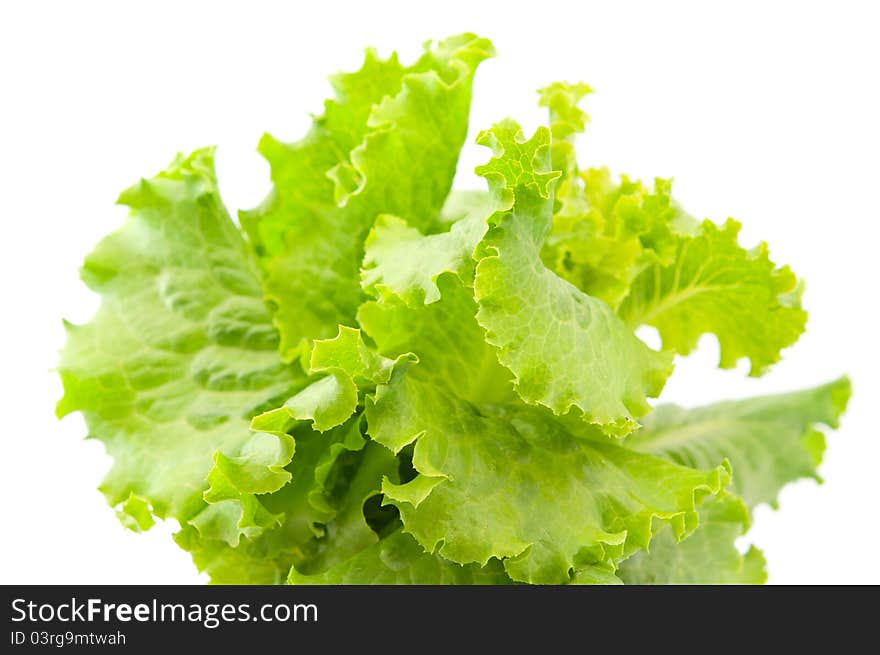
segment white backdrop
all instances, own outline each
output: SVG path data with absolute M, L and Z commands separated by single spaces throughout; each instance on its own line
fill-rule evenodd
M 584 161 L 640 176 L 675 176 L 676 195 L 693 214 L 721 221 L 730 215 L 742 221 L 746 243 L 768 240 L 774 260 L 790 264 L 807 282 L 808 332 L 768 376 L 754 381 L 744 371 L 716 371 L 717 345 L 706 338 L 693 358 L 680 362 L 663 398 L 689 404 L 818 384 L 848 371 L 856 389 L 841 430 L 832 436 L 822 472 L 827 484 L 803 481 L 783 491 L 779 511 L 759 507 L 749 538 L 765 550 L 772 583 L 880 583 L 879 439 L 873 415 L 880 396 L 877 321 L 880 119 L 878 17 L 871 3 L 549 2 L 278 2 L 3 2 L 0 9 L 0 197 L 2 204 L 2 412 L 0 583 L 188 583 L 203 579 L 169 537 L 175 525 L 160 525 L 144 536 L 123 530 L 95 487 L 110 464 L 99 442 L 84 442 L 85 427 L 79 415 L 56 422 L 52 408 L 62 389 L 52 370 L 62 340 L 61 317 L 83 323 L 97 307 L 96 298 L 78 282 L 77 267 L 94 243 L 123 220 L 125 211 L 113 204 L 120 189 L 163 168 L 177 151 L 217 143 L 221 190 L 231 210 L 254 206 L 268 189 L 268 168 L 254 151 L 263 130 L 292 141 L 302 134 L 327 93 L 326 74 L 359 67 L 364 45 L 412 59 L 423 40 L 468 30 L 493 38 L 500 55 L 482 66 L 476 80 L 472 133 L 509 114 L 531 129 L 544 120 L 533 90 L 557 79 L 588 81 L 597 91 L 586 104 L 594 120 L 580 146 Z M 458 173 L 461 186 L 479 184 L 471 169 L 487 157 L 485 149 L 468 144 Z

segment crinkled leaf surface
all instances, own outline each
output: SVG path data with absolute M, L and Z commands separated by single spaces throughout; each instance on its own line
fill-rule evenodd
M 748 252 L 738 244 L 739 223 L 730 219 L 721 229 L 710 221 L 703 222 L 697 235 L 680 239 L 674 261 L 668 264 L 656 263 L 648 267 L 634 280 L 629 294 L 620 306 L 620 316 L 631 325 L 652 325 L 658 329 L 664 348 L 686 355 L 694 349 L 700 336 L 705 333 L 715 334 L 719 343 L 721 368 L 733 368 L 741 357 L 751 361 L 751 375 L 758 376 L 779 359 L 781 350 L 794 343 L 804 330 L 806 313 L 800 306 L 801 290 L 793 273 L 787 267 L 777 268 L 769 258 L 766 243 Z
M 616 560 L 650 543 L 653 518 L 668 519 L 677 538 L 687 535 L 696 525 L 696 507 L 702 496 L 718 493 L 730 479 L 724 466 L 707 471 L 691 469 L 614 445 L 597 431 L 577 421 L 584 434 L 572 434 L 546 409 L 517 405 L 478 408 L 408 375 L 405 369 L 396 370 L 389 385 L 381 386 L 367 410 L 368 430 L 373 439 L 396 451 L 416 440 L 412 464 L 420 475 L 401 486 L 386 480 L 383 488 L 387 501 L 399 507 L 405 528 L 426 549 L 454 562 L 483 564 L 493 557 L 505 559 L 505 571 L 515 580 L 537 583 L 567 583 L 571 568 L 592 565 L 608 569 Z
M 444 275 L 437 281 L 437 288 L 442 297 L 438 302 L 411 306 L 392 300 L 364 303 L 358 314 L 358 320 L 384 355 L 395 357 L 411 351 L 418 356 L 420 364 L 411 370 L 411 374 L 446 389 L 471 402 L 507 402 L 515 399 L 510 372 L 498 362 L 496 351 L 485 340 L 485 333 L 475 319 L 477 307 L 472 290 L 450 275 Z
M 411 351 L 423 362 L 411 372 L 442 386 L 471 402 L 505 402 L 514 399 L 510 372 L 499 363 L 495 348 L 487 343 L 484 329 L 476 321 L 477 306 L 472 289 L 475 263 L 473 252 L 488 228 L 487 220 L 491 214 L 489 199 L 483 194 L 465 209 L 445 232 L 424 235 L 394 217 L 384 216 L 379 218 L 367 241 L 362 279 L 365 291 L 377 299 L 363 304 L 358 311 L 357 320 L 384 355 L 395 358 Z
M 627 439 L 626 445 L 630 448 L 663 456 L 687 466 L 700 467 L 725 457 L 730 461 L 733 471 L 732 491 L 743 498 L 749 507 L 762 503 L 775 504 L 778 492 L 787 483 L 803 477 L 817 478 L 816 467 L 821 460 L 825 444 L 823 434 L 816 429 L 821 425 L 837 427 L 839 417 L 845 409 L 851 390 L 849 379 L 842 378 L 827 384 L 800 391 L 718 403 L 690 410 L 673 405 L 662 405 L 644 420 L 644 427 Z
M 208 573 L 214 584 L 277 584 L 283 582 L 294 564 L 307 569 L 323 562 L 346 557 L 375 542 L 376 538 L 364 521 L 361 511 L 363 500 L 379 491 L 383 478 L 396 479 L 397 463 L 383 447 L 366 442 L 361 434 L 358 417 L 322 434 L 310 429 L 307 422 L 271 413 L 255 420 L 256 427 L 288 435 L 296 444 L 296 452 L 285 469 L 291 481 L 276 491 L 258 496 L 261 506 L 279 518 L 274 525 L 256 534 L 245 534 L 234 542 L 219 535 L 203 532 L 200 527 L 187 525 L 174 539 L 190 553 L 199 569 Z M 328 558 L 326 544 L 331 537 L 336 547 Z
M 311 499 L 314 504 L 321 498 L 333 513 L 333 519 L 324 525 L 321 534 L 307 543 L 305 549 L 306 557 L 295 560 L 290 574 L 316 575 L 331 569 L 375 544 L 379 538 L 377 532 L 366 520 L 364 506 L 369 499 L 379 495 L 383 478 L 398 480 L 398 461 L 389 450 L 375 443 L 366 444 L 361 452 L 344 454 L 337 459 L 322 480 L 321 494 Z
M 561 276 L 590 295 L 606 300 L 633 327 L 645 324 L 658 328 L 665 349 L 687 356 L 703 333 L 715 334 L 721 346 L 721 367 L 733 367 L 742 356 L 751 359 L 752 375 L 759 375 L 779 359 L 780 351 L 795 342 L 804 329 L 806 314 L 800 307 L 800 289 L 793 273 L 786 267 L 777 267 L 769 258 L 766 243 L 749 251 L 738 244 L 739 223 L 729 220 L 722 228 L 707 220 L 700 224 L 680 209 L 671 196 L 671 181 L 657 179 L 652 192 L 643 184 L 625 177 L 615 183 L 606 169 L 579 170 L 574 156 L 573 137 L 583 130 L 588 117 L 576 105 L 591 90 L 584 85 L 553 84 L 542 91 L 542 104 L 548 107 L 553 138 L 553 164 L 564 173 L 557 187 L 557 204 L 552 227 L 541 252 L 545 262 Z
M 450 189 L 460 150 L 467 132 L 472 78 L 478 64 L 494 53 L 489 41 L 467 34 L 426 46 L 425 54 L 411 67 L 401 66 L 395 56 L 384 62 L 371 52 L 360 72 L 335 78 L 336 98 L 326 103 L 325 112 L 302 142 L 287 145 L 267 136 L 259 147 L 271 165 L 274 190 L 261 207 L 241 217 L 265 265 L 267 294 L 276 306 L 275 320 L 281 333 L 281 352 L 285 359 L 294 358 L 308 348 L 310 339 L 331 336 L 338 323 L 352 325 L 361 296 L 359 271 L 366 234 L 379 214 L 393 214 L 418 229 L 433 223 Z
M 101 295 L 101 306 L 92 321 L 80 326 L 68 325 L 68 340 L 58 365 L 66 393 L 58 406 L 59 415 L 81 410 L 93 437 L 101 440 L 115 461 L 101 487 L 112 506 L 125 501 L 134 494 L 140 501 L 131 515 L 143 527 L 145 503 L 159 517 L 173 517 L 185 522 L 206 508 L 202 496 L 216 451 L 234 452 L 251 440 L 250 417 L 284 399 L 305 383 L 304 377 L 280 362 L 277 353 L 278 338 L 263 300 L 257 268 L 252 264 L 242 238 L 221 203 L 215 181 L 212 150 L 201 150 L 186 158 L 178 158 L 166 171 L 125 191 L 119 199 L 133 211 L 123 227 L 103 240 L 87 258 L 82 275 L 89 287 Z
M 240 214 L 246 240 L 220 203 L 210 150 L 199 150 L 121 195 L 132 216 L 89 255 L 82 276 L 103 301 L 92 322 L 69 328 L 59 367 L 65 390 L 58 414 L 79 411 L 115 460 L 102 488 L 126 527 L 149 530 L 156 516 L 180 521 L 175 539 L 214 583 L 574 583 L 750 583 L 764 581 L 763 557 L 754 547 L 743 555 L 733 544 L 747 527 L 749 507 L 774 500 L 784 483 L 815 475 L 825 442 L 820 426 L 835 427 L 850 393 L 846 378 L 801 392 L 722 403 L 690 410 L 664 405 L 644 417 L 670 372 L 673 352 L 685 356 L 707 332 L 718 337 L 723 368 L 747 357 L 753 376 L 764 372 L 803 331 L 802 287 L 788 268 L 774 265 L 764 244 L 748 251 L 738 244 L 739 223 L 698 223 L 673 200 L 668 179 L 648 184 L 577 165 L 574 140 L 589 120 L 578 102 L 592 90 L 584 84 L 554 83 L 539 92 L 551 120 L 529 140 L 509 118 L 478 136 L 494 156 L 477 170 L 488 190 L 449 192 L 465 134 L 474 72 L 493 49 L 488 41 L 468 33 L 431 45 L 412 66 L 369 52 L 361 70 L 332 78 L 335 94 L 303 140 L 289 145 L 266 135 L 259 148 L 270 164 L 273 188 L 261 207 Z M 665 352 L 652 351 L 633 334 L 641 324 L 658 328 Z
M 431 585 L 464 584 L 509 584 L 510 580 L 497 560 L 493 560 L 484 567 L 473 565 L 459 565 L 426 552 L 411 536 L 398 531 L 361 551 L 355 556 L 319 574 L 304 575 L 293 569 L 288 579 L 289 584 L 319 584 L 326 585 L 349 584 L 384 584 L 388 585 L 411 584 Z
M 150 504 L 147 499 L 137 496 L 132 492 L 129 496 L 122 504 L 116 516 L 124 526 L 135 532 L 147 531 L 156 523 L 150 509 Z
M 310 357 L 310 373 L 318 375 L 328 374 L 314 382 L 286 401 L 284 405 L 260 417 L 259 424 L 272 426 L 277 420 L 283 424 L 289 419 L 310 421 L 314 430 L 323 431 L 340 425 L 353 415 L 358 406 L 360 387 L 387 381 L 397 360 L 385 358 L 366 346 L 358 329 L 339 326 L 339 332 L 333 339 L 315 340 Z M 404 352 L 399 359 L 409 359 L 413 356 Z
M 658 261 L 668 262 L 675 247 L 674 231 L 686 234 L 692 227 L 692 219 L 671 202 L 668 180 L 657 180 L 653 192 L 639 182 L 623 176 L 619 182 L 614 181 L 606 168 L 581 170 L 577 164 L 574 140 L 590 120 L 578 104 L 592 90 L 585 84 L 555 83 L 541 90 L 540 104 L 548 108 L 552 137 L 552 158 L 554 167 L 562 172 L 556 191 L 556 204 L 552 226 L 542 248 L 542 256 L 548 267 L 589 295 L 604 300 L 615 309 L 628 293 L 632 281 L 647 263 Z
M 488 342 L 497 347 L 499 360 L 514 373 L 516 391 L 527 403 L 544 405 L 560 415 L 576 408 L 589 422 L 598 424 L 611 434 L 624 435 L 636 427 L 634 419 L 650 410 L 645 396 L 658 396 L 671 370 L 671 356 L 651 350 L 620 320 L 606 303 L 587 295 L 545 267 L 540 256 L 541 246 L 551 226 L 553 201 L 552 182 L 559 174 L 549 170 L 549 131 L 542 127 L 527 142 L 516 124 L 509 120 L 482 134 L 479 141 L 492 147 L 496 156 L 478 171 L 487 178 L 499 209 L 491 219 L 494 226 L 480 242 L 474 289 L 479 306 L 477 321 L 486 329 Z
M 558 274 L 588 294 L 605 301 L 616 309 L 630 292 L 633 281 L 646 266 L 656 262 L 669 263 L 674 255 L 679 234 L 688 234 L 693 230 L 692 219 L 676 206 L 670 196 L 671 183 L 665 180 L 656 180 L 653 189 L 625 176 L 615 182 L 606 168 L 572 172 L 558 184 L 557 205 L 552 227 L 542 250 L 543 260 Z
M 725 495 L 718 498 L 708 499 L 700 509 L 700 524 L 693 534 L 681 541 L 676 541 L 671 531 L 663 529 L 655 538 L 648 552 L 639 552 L 621 564 L 618 574 L 625 584 L 761 584 L 766 581 L 765 562 L 762 552 L 753 546 L 743 555 L 734 547 L 734 541 L 749 526 L 748 510 L 737 497 Z
M 386 215 L 380 216 L 366 242 L 366 251 L 362 275 L 364 288 L 370 295 L 385 298 L 392 296 L 408 304 L 432 303 L 438 301 L 441 295 L 437 283 L 438 276 L 448 272 L 456 275 L 467 284 L 472 284 L 474 264 L 472 253 L 487 229 L 488 212 L 481 216 L 474 214 L 453 223 L 449 231 L 425 236 L 400 219 Z

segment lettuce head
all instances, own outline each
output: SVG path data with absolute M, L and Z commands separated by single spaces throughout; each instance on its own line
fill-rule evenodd
M 103 300 L 92 321 L 68 326 L 59 368 L 64 390 L 57 414 L 83 413 L 91 437 L 101 440 L 114 461 L 100 488 L 126 528 L 147 531 L 157 518 L 179 522 L 177 542 L 215 583 L 441 584 L 762 583 L 766 574 L 761 551 L 735 548 L 755 504 L 774 503 L 780 488 L 795 479 L 817 476 L 826 428 L 836 427 L 851 390 L 846 377 L 810 389 L 689 409 L 648 402 L 660 395 L 676 358 L 690 354 L 703 334 L 716 336 L 724 369 L 748 359 L 751 376 L 763 375 L 803 333 L 802 284 L 789 268 L 772 262 L 766 243 L 747 249 L 738 242 L 739 223 L 697 220 L 672 197 L 670 180 L 641 181 L 578 165 L 573 141 L 588 121 L 579 104 L 591 90 L 584 84 L 554 83 L 538 92 L 549 121 L 529 136 L 510 118 L 479 133 L 476 143 L 486 147 L 482 189 L 452 189 L 460 150 L 466 141 L 474 74 L 494 49 L 488 40 L 466 33 L 427 46 L 412 65 L 368 50 L 361 70 L 332 77 L 334 94 L 302 140 L 289 144 L 267 135 L 258 146 L 271 167 L 271 188 L 262 204 L 233 218 L 220 200 L 211 147 L 176 157 L 167 169 L 126 189 L 118 200 L 132 210 L 125 224 L 101 241 L 85 261 L 81 277 Z M 656 328 L 662 346 L 652 349 L 635 334 L 642 325 Z

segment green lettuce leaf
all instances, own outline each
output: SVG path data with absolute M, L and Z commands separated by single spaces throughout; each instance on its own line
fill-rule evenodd
M 587 113 L 580 108 L 579 104 L 582 99 L 593 92 L 592 88 L 584 83 L 574 83 L 556 82 L 538 91 L 540 97 L 539 105 L 547 108 L 549 112 L 549 120 L 552 137 L 552 164 L 554 169 L 562 172 L 562 180 L 566 180 L 571 175 L 577 173 L 578 169 L 574 144 L 575 137 L 584 131 L 590 119 Z
M 434 221 L 450 189 L 460 149 L 467 133 L 472 79 L 478 63 L 493 54 L 492 44 L 469 33 L 434 44 L 427 44 L 424 55 L 411 67 L 401 66 L 395 55 L 383 62 L 371 51 L 361 71 L 333 79 L 337 99 L 326 102 L 324 116 L 318 118 L 307 136 L 296 144 L 284 144 L 267 135 L 259 148 L 270 164 L 275 189 L 259 208 L 242 214 L 242 221 L 266 269 L 266 295 L 276 307 L 275 320 L 281 334 L 281 354 L 288 362 L 308 350 L 311 339 L 330 337 L 337 324 L 352 325 L 361 297 L 359 271 L 365 237 L 379 213 L 395 214 L 414 227 L 422 229 Z
M 363 387 L 372 388 L 375 384 L 387 381 L 394 366 L 402 359 L 410 360 L 414 358 L 410 353 L 403 353 L 394 360 L 383 357 L 365 344 L 358 329 L 339 326 L 337 336 L 332 339 L 315 340 L 311 354 L 309 372 L 314 375 L 327 374 L 289 399 L 280 407 L 259 417 L 261 425 L 272 425 L 277 421 L 284 423 L 289 419 L 311 421 L 313 428 L 319 431 L 324 431 L 342 424 L 355 413 L 359 402 L 359 393 Z M 253 429 L 266 429 L 255 425 Z
M 452 224 L 449 231 L 426 236 L 400 219 L 387 215 L 380 216 L 367 239 L 362 278 L 365 291 L 373 297 L 387 298 L 392 296 L 409 305 L 428 304 L 438 301 L 441 295 L 436 281 L 443 273 L 452 273 L 467 285 L 472 285 L 475 264 L 472 253 L 486 231 L 486 212 L 481 218 L 477 213 Z
M 261 205 L 232 221 L 219 198 L 211 148 L 197 151 L 120 195 L 131 216 L 86 258 L 82 279 L 102 297 L 99 311 L 86 325 L 71 325 L 58 368 L 65 388 L 58 416 L 78 411 L 114 460 L 101 488 L 126 529 L 148 531 L 158 517 L 180 523 L 175 539 L 214 584 L 759 583 L 765 580 L 763 555 L 754 547 L 743 554 L 737 546 L 755 504 L 774 503 L 783 485 L 816 474 L 824 448 L 824 427 L 835 428 L 851 392 L 846 377 L 808 390 L 686 409 L 647 403 L 661 392 L 675 356 L 691 353 L 704 333 L 718 338 L 721 368 L 749 359 L 753 376 L 763 374 L 803 332 L 802 284 L 789 269 L 771 262 L 765 243 L 749 250 L 739 245 L 739 223 L 697 222 L 672 197 L 670 179 L 649 184 L 577 163 L 575 140 L 590 120 L 579 104 L 592 90 L 585 84 L 554 83 L 539 92 L 550 121 L 527 140 L 516 122 L 507 118 L 476 138 L 493 156 L 477 170 L 487 189 L 450 191 L 468 121 L 474 71 L 494 50 L 487 40 L 465 33 L 426 47 L 412 66 L 368 51 L 361 70 L 332 78 L 334 95 L 303 139 L 291 145 L 265 135 L 259 146 L 271 169 L 272 190 Z M 663 351 L 652 350 L 635 335 L 642 325 L 657 328 Z
M 515 399 L 510 372 L 499 363 L 495 349 L 487 343 L 484 330 L 476 320 L 477 307 L 473 290 L 475 262 L 473 252 L 488 228 L 487 220 L 490 215 L 488 198 L 483 195 L 443 232 L 425 235 L 390 216 L 379 217 L 367 240 L 362 279 L 365 291 L 376 299 L 362 304 L 356 318 L 384 356 L 398 357 L 411 351 L 423 364 L 412 369 L 412 374 L 444 387 L 471 402 L 506 402 Z
M 323 433 L 312 430 L 306 422 L 290 418 L 280 424 L 282 414 L 268 414 L 274 424 L 268 426 L 266 415 L 255 419 L 255 426 L 289 435 L 296 444 L 296 452 L 284 470 L 291 481 L 275 491 L 258 496 L 260 504 L 278 518 L 275 524 L 261 531 L 244 532 L 238 540 L 224 538 L 223 534 L 212 533 L 195 523 L 185 526 L 175 537 L 177 543 L 190 552 L 199 570 L 206 572 L 214 584 L 280 584 L 295 564 L 307 570 L 328 566 L 374 543 L 378 538 L 363 517 L 363 504 L 366 499 L 379 493 L 383 478 L 397 479 L 398 462 L 389 451 L 377 444 L 371 444 L 362 437 L 359 414 L 340 426 Z
M 211 584 L 233 584 L 237 585 L 252 584 L 267 585 L 284 583 L 285 575 L 290 565 L 285 568 L 284 559 L 265 549 L 253 546 L 253 542 L 243 539 L 238 547 L 230 547 L 226 541 L 201 537 L 197 529 L 191 525 L 186 525 L 174 535 L 175 542 L 184 550 L 189 552 L 197 569 L 208 575 Z
M 557 187 L 557 204 L 552 227 L 542 250 L 542 259 L 562 277 L 590 295 L 607 301 L 630 326 L 650 325 L 658 328 L 664 349 L 686 356 L 694 349 L 701 334 L 714 333 L 721 347 L 720 367 L 731 368 L 744 356 L 751 360 L 751 375 L 758 376 L 779 359 L 781 350 L 793 344 L 804 330 L 806 314 L 800 307 L 801 288 L 790 269 L 776 266 L 769 258 L 766 243 L 748 251 L 738 244 L 739 223 L 729 220 L 720 228 L 708 220 L 700 224 L 684 212 L 671 197 L 671 181 L 657 179 L 652 192 L 643 183 L 624 177 L 616 184 L 606 169 L 578 170 L 572 141 L 589 120 L 577 103 L 591 90 L 585 85 L 554 84 L 541 91 L 541 104 L 548 107 L 553 138 L 553 165 L 564 173 Z
M 649 551 L 639 552 L 621 564 L 618 574 L 625 584 L 762 584 L 766 581 L 765 562 L 762 552 L 753 546 L 743 555 L 734 547 L 734 540 L 742 534 L 749 524 L 748 510 L 738 498 L 730 495 L 723 495 L 706 501 L 700 509 L 700 525 L 692 535 L 680 542 L 676 541 L 671 531 L 663 530 L 654 538 Z
M 615 309 L 628 293 L 633 280 L 647 264 L 658 261 L 669 263 L 674 252 L 676 236 L 672 232 L 689 233 L 694 221 L 672 202 L 669 195 L 670 181 L 656 180 L 653 192 L 642 184 L 625 176 L 618 182 L 612 180 L 610 172 L 604 168 L 581 170 L 577 164 L 574 142 L 589 121 L 589 117 L 579 106 L 579 102 L 592 91 L 586 84 L 555 83 L 540 91 L 540 105 L 548 108 L 552 137 L 553 167 L 563 172 L 556 189 L 556 203 L 552 225 L 542 248 L 542 257 L 548 267 L 589 295 L 601 299 Z
M 658 179 L 652 189 L 623 175 L 617 183 L 606 168 L 575 172 L 562 179 L 557 195 L 558 206 L 553 218 L 553 225 L 542 250 L 542 259 L 559 275 L 590 295 L 603 300 L 616 309 L 628 295 L 634 280 L 645 267 L 655 263 L 672 264 L 678 238 L 675 233 L 688 234 L 693 230 L 691 219 L 675 204 L 670 195 L 671 181 Z
M 651 325 L 658 329 L 664 348 L 685 355 L 693 351 L 701 334 L 712 333 L 717 337 L 720 347 L 720 367 L 733 368 L 741 357 L 751 361 L 750 375 L 758 376 L 779 359 L 781 350 L 793 344 L 804 330 L 807 315 L 800 305 L 801 290 L 793 273 L 787 267 L 777 268 L 769 258 L 766 243 L 748 252 L 736 242 L 740 224 L 731 219 L 721 228 L 709 221 L 703 222 L 697 235 L 680 238 L 674 261 L 668 264 L 656 263 L 643 270 L 635 280 L 619 311 L 622 318 L 632 326 Z
M 207 508 L 203 496 L 217 451 L 236 452 L 254 439 L 249 427 L 251 417 L 283 400 L 305 384 L 305 376 L 282 364 L 277 357 L 278 336 L 264 303 L 258 271 L 251 261 L 244 242 L 219 199 L 213 167 L 213 150 L 207 149 L 176 159 L 167 170 L 126 190 L 119 199 L 133 210 L 125 225 L 103 240 L 87 258 L 81 274 L 90 288 L 101 295 L 101 306 L 94 318 L 84 325 L 67 325 L 68 340 L 58 365 L 65 393 L 57 408 L 60 417 L 77 410 L 84 415 L 91 437 L 101 440 L 114 462 L 101 487 L 108 500 L 142 528 L 150 524 L 145 512 L 186 522 Z M 253 505 L 254 516 L 244 520 L 257 526 L 273 520 Z M 215 515 L 213 522 L 218 531 L 234 530 L 236 526 Z
M 213 576 L 228 581 L 237 579 L 235 570 L 226 571 L 225 562 L 250 557 L 277 560 L 270 572 L 275 580 L 297 562 L 307 570 L 327 564 L 372 544 L 377 538 L 363 516 L 363 502 L 379 492 L 381 480 L 397 471 L 397 463 L 389 451 L 375 444 L 368 444 L 360 433 L 359 394 L 388 379 L 398 360 L 413 361 L 408 353 L 395 360 L 382 357 L 364 343 L 359 330 L 340 326 L 336 338 L 314 341 L 310 359 L 310 372 L 314 377 L 326 374 L 293 396 L 280 407 L 257 415 L 250 424 L 255 435 L 234 455 L 216 452 L 214 467 L 208 475 L 209 488 L 203 497 L 211 504 L 189 522 L 199 531 L 200 543 L 185 533 L 179 538 L 196 548 L 196 563 Z M 213 541 L 221 540 L 237 552 L 234 556 Z
M 399 480 L 399 462 L 389 450 L 376 443 L 367 442 L 362 452 L 344 455 L 327 468 L 328 474 L 322 481 L 319 498 L 323 500 L 333 513 L 333 519 L 323 526 L 321 533 L 307 543 L 304 548 L 305 557 L 296 559 L 290 571 L 308 575 L 316 575 L 331 569 L 377 543 L 379 539 L 379 532 L 399 524 L 394 513 L 386 516 L 381 525 L 372 525 L 366 518 L 366 503 L 371 499 L 379 496 L 383 479 Z M 318 500 L 313 496 L 311 500 L 315 504 Z
M 399 507 L 405 529 L 426 549 L 454 562 L 484 564 L 492 557 L 504 559 L 505 570 L 515 580 L 536 583 L 567 583 L 572 568 L 613 568 L 615 562 L 650 543 L 654 519 L 668 520 L 677 539 L 683 538 L 697 526 L 696 506 L 705 495 L 718 493 L 730 478 L 724 465 L 708 471 L 695 470 L 617 446 L 581 421 L 571 422 L 582 431 L 576 435 L 544 409 L 519 405 L 474 407 L 437 387 L 421 383 L 401 367 L 366 406 L 369 436 L 396 452 L 416 441 L 412 464 L 419 475 L 405 484 L 382 483 L 386 501 Z
M 659 455 L 686 466 L 701 467 L 725 457 L 732 465 L 733 479 L 730 489 L 744 500 L 749 507 L 764 503 L 775 505 L 778 492 L 785 484 L 800 478 L 818 478 L 816 467 L 820 463 L 825 446 L 824 436 L 818 429 L 819 424 L 835 428 L 850 396 L 852 386 L 846 377 L 827 384 L 806 390 L 734 401 L 727 401 L 689 410 L 673 405 L 661 405 L 643 421 L 644 427 L 627 439 L 626 446 L 638 451 Z
M 132 492 L 126 500 L 121 504 L 120 508 L 117 512 L 117 517 L 124 526 L 135 532 L 140 532 L 148 530 L 156 523 L 151 512 L 149 500 L 136 495 Z
M 477 141 L 492 148 L 496 156 L 477 171 L 487 179 L 498 209 L 490 220 L 493 226 L 479 245 L 474 290 L 479 306 L 476 319 L 487 330 L 486 340 L 498 348 L 499 361 L 514 373 L 516 391 L 527 403 L 544 405 L 560 415 L 574 408 L 589 422 L 598 424 L 610 434 L 623 436 L 636 427 L 635 419 L 650 410 L 645 396 L 658 396 L 671 370 L 671 356 L 651 350 L 620 320 L 606 303 L 587 295 L 545 267 L 539 253 L 551 225 L 553 204 L 552 183 L 560 173 L 550 171 L 550 132 L 542 127 L 526 142 L 518 125 L 508 120 L 481 134 Z
M 485 335 L 475 318 L 477 308 L 470 287 L 465 287 L 452 276 L 444 275 L 437 283 L 443 300 L 431 304 L 411 306 L 395 301 L 365 303 L 358 312 L 358 320 L 377 345 L 379 351 L 390 357 L 397 357 L 412 351 L 419 359 L 420 365 L 413 368 L 411 374 L 436 385 L 440 385 L 464 399 L 476 403 L 491 403 L 508 402 L 515 398 L 510 372 L 498 362 L 496 351 L 485 340 Z
M 328 585 L 351 584 L 376 584 L 393 585 L 410 584 L 433 585 L 464 584 L 509 584 L 510 580 L 497 560 L 492 560 L 484 567 L 473 565 L 459 565 L 425 552 L 412 537 L 398 531 L 367 548 L 352 557 L 321 573 L 306 575 L 300 573 L 295 569 L 291 570 L 288 580 L 289 584 L 311 584 Z

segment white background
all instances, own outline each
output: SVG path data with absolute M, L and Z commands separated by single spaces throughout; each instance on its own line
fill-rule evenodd
M 77 266 L 96 241 L 124 219 L 124 209 L 113 205 L 118 192 L 140 177 L 158 172 L 178 151 L 217 143 L 221 189 L 230 209 L 253 207 L 268 189 L 267 167 L 253 148 L 264 130 L 291 141 L 302 134 L 327 93 L 326 74 L 359 67 L 363 45 L 415 57 L 422 41 L 471 29 L 494 40 L 500 56 L 484 64 L 476 78 L 472 133 L 509 114 L 531 129 L 543 121 L 533 90 L 556 79 L 585 80 L 598 91 L 586 104 L 594 120 L 580 146 L 584 161 L 644 177 L 675 176 L 676 195 L 692 213 L 720 221 L 731 215 L 744 222 L 744 241 L 767 240 L 775 261 L 789 264 L 807 280 L 808 332 L 772 372 L 760 380 L 714 369 L 718 346 L 705 338 L 697 355 L 679 365 L 663 397 L 689 404 L 818 384 L 848 371 L 856 391 L 842 429 L 832 437 L 822 472 L 827 484 L 802 481 L 784 490 L 779 511 L 758 508 L 750 538 L 765 550 L 774 583 L 880 583 L 877 406 L 880 401 L 877 312 L 880 125 L 878 18 L 869 2 L 728 3 L 445 2 L 264 3 L 263 2 L 3 2 L 0 11 L 0 188 L 3 303 L 0 480 L 0 583 L 189 583 L 203 579 L 169 537 L 175 526 L 165 524 L 142 536 L 123 530 L 95 487 L 110 464 L 98 441 L 82 442 L 86 430 L 79 415 L 56 422 L 52 407 L 62 391 L 52 370 L 62 339 L 61 318 L 85 322 L 98 303 L 77 280 Z M 471 170 L 488 156 L 469 139 L 460 170 L 461 185 L 478 184 Z

